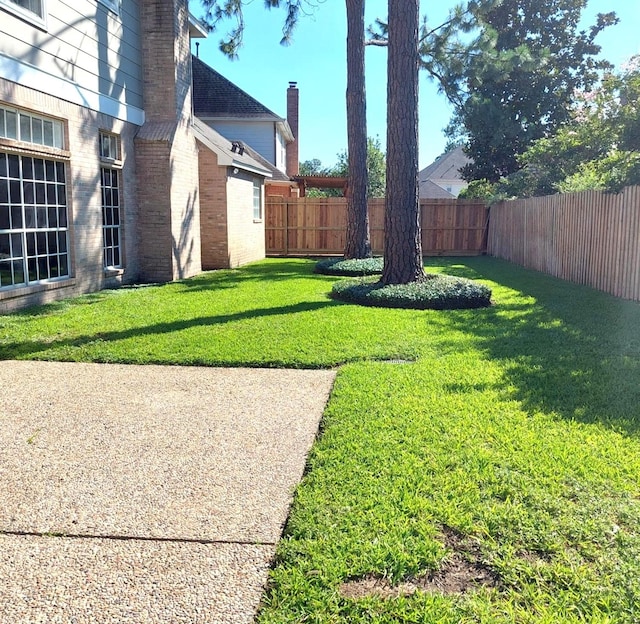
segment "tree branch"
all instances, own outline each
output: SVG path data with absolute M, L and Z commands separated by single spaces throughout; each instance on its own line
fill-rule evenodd
M 388 47 L 388 41 L 383 39 L 368 39 L 370 40 L 366 40 L 364 46 L 368 46 Z

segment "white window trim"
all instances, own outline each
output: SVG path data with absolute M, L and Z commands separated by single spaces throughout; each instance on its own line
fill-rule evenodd
M 0 138 L 5 138 L 9 140 L 15 140 L 37 146 L 56 149 L 65 149 L 65 140 L 64 125 L 62 121 L 53 117 L 45 116 L 27 110 L 14 108 L 0 103 L 0 110 L 16 114 L 16 131 L 18 136 L 14 139 L 4 136 L 0 136 Z M 52 124 L 52 131 L 54 139 L 54 145 L 47 145 L 44 141 L 40 142 L 22 137 L 20 117 L 22 115 L 28 117 L 32 120 L 38 120 L 44 122 L 48 122 Z M 58 136 L 60 140 L 57 143 L 54 138 Z
M 253 177 L 252 192 L 253 216 L 254 223 L 262 222 L 264 215 L 263 190 L 263 186 L 261 181 L 259 178 Z M 259 203 L 259 216 L 256 216 L 256 206 L 255 202 L 256 198 L 255 191 L 259 188 L 259 193 L 258 197 Z
M 120 13 L 120 0 L 97 0 L 99 4 L 103 5 L 110 11 L 117 15 L 121 14 Z
M 10 0 L 0 0 L 0 8 L 1 8 L 30 23 L 47 31 L 47 8 L 46 4 L 47 0 L 42 0 L 42 9 L 43 15 L 39 16 L 32 12 L 21 7 Z
M 115 168 L 122 168 L 120 135 L 106 130 L 99 130 L 99 144 L 100 158 L 101 162 L 112 166 Z M 114 140 L 115 155 L 112 156 L 108 156 L 104 154 L 102 149 L 103 145 L 103 137 L 107 137 Z

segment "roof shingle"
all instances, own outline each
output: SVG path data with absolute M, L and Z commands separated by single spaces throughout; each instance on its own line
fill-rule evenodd
M 197 56 L 192 56 L 193 80 L 193 99 L 194 111 L 197 116 L 207 118 L 215 117 L 226 118 L 249 118 L 275 121 L 280 122 L 284 120 L 202 61 Z

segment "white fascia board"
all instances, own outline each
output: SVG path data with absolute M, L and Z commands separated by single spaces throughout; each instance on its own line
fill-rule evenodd
M 228 121 L 249 123 L 254 122 L 261 122 L 280 123 L 285 121 L 284 119 L 276 117 L 266 117 L 243 116 L 242 115 L 236 116 L 229 115 L 221 116 L 216 116 L 198 115 L 198 118 L 206 122 Z
M 144 110 L 134 106 L 125 104 L 111 97 L 86 88 L 64 78 L 51 74 L 18 59 L 4 55 L 0 53 L 0 77 L 61 99 L 136 125 L 143 126 L 145 119 Z
M 189 25 L 189 34 L 191 39 L 198 38 L 208 38 L 209 32 L 206 26 L 190 12 L 189 13 L 188 21 Z
M 283 120 L 276 123 L 278 129 L 287 143 L 292 142 L 296 139 L 295 138 L 287 120 Z
M 233 160 L 231 166 L 235 167 L 248 172 L 253 173 L 266 178 L 272 178 L 272 173 L 265 169 L 245 163 L 245 162 Z

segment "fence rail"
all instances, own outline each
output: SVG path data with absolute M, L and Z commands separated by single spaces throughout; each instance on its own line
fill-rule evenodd
M 265 220 L 266 254 L 272 256 L 342 255 L 346 241 L 346 198 L 306 198 L 292 199 L 268 197 L 266 203 Z M 421 200 L 422 249 L 424 255 L 479 255 L 486 252 L 486 237 L 488 217 L 488 209 L 484 203 L 473 200 L 436 199 L 432 200 Z M 384 199 L 373 199 L 368 202 L 372 250 L 376 254 L 382 254 L 384 247 Z
M 492 207 L 488 238 L 488 253 L 538 271 L 544 272 L 560 278 L 590 286 L 623 298 L 640 301 L 640 187 L 633 186 L 616 195 L 594 191 L 503 202 Z

